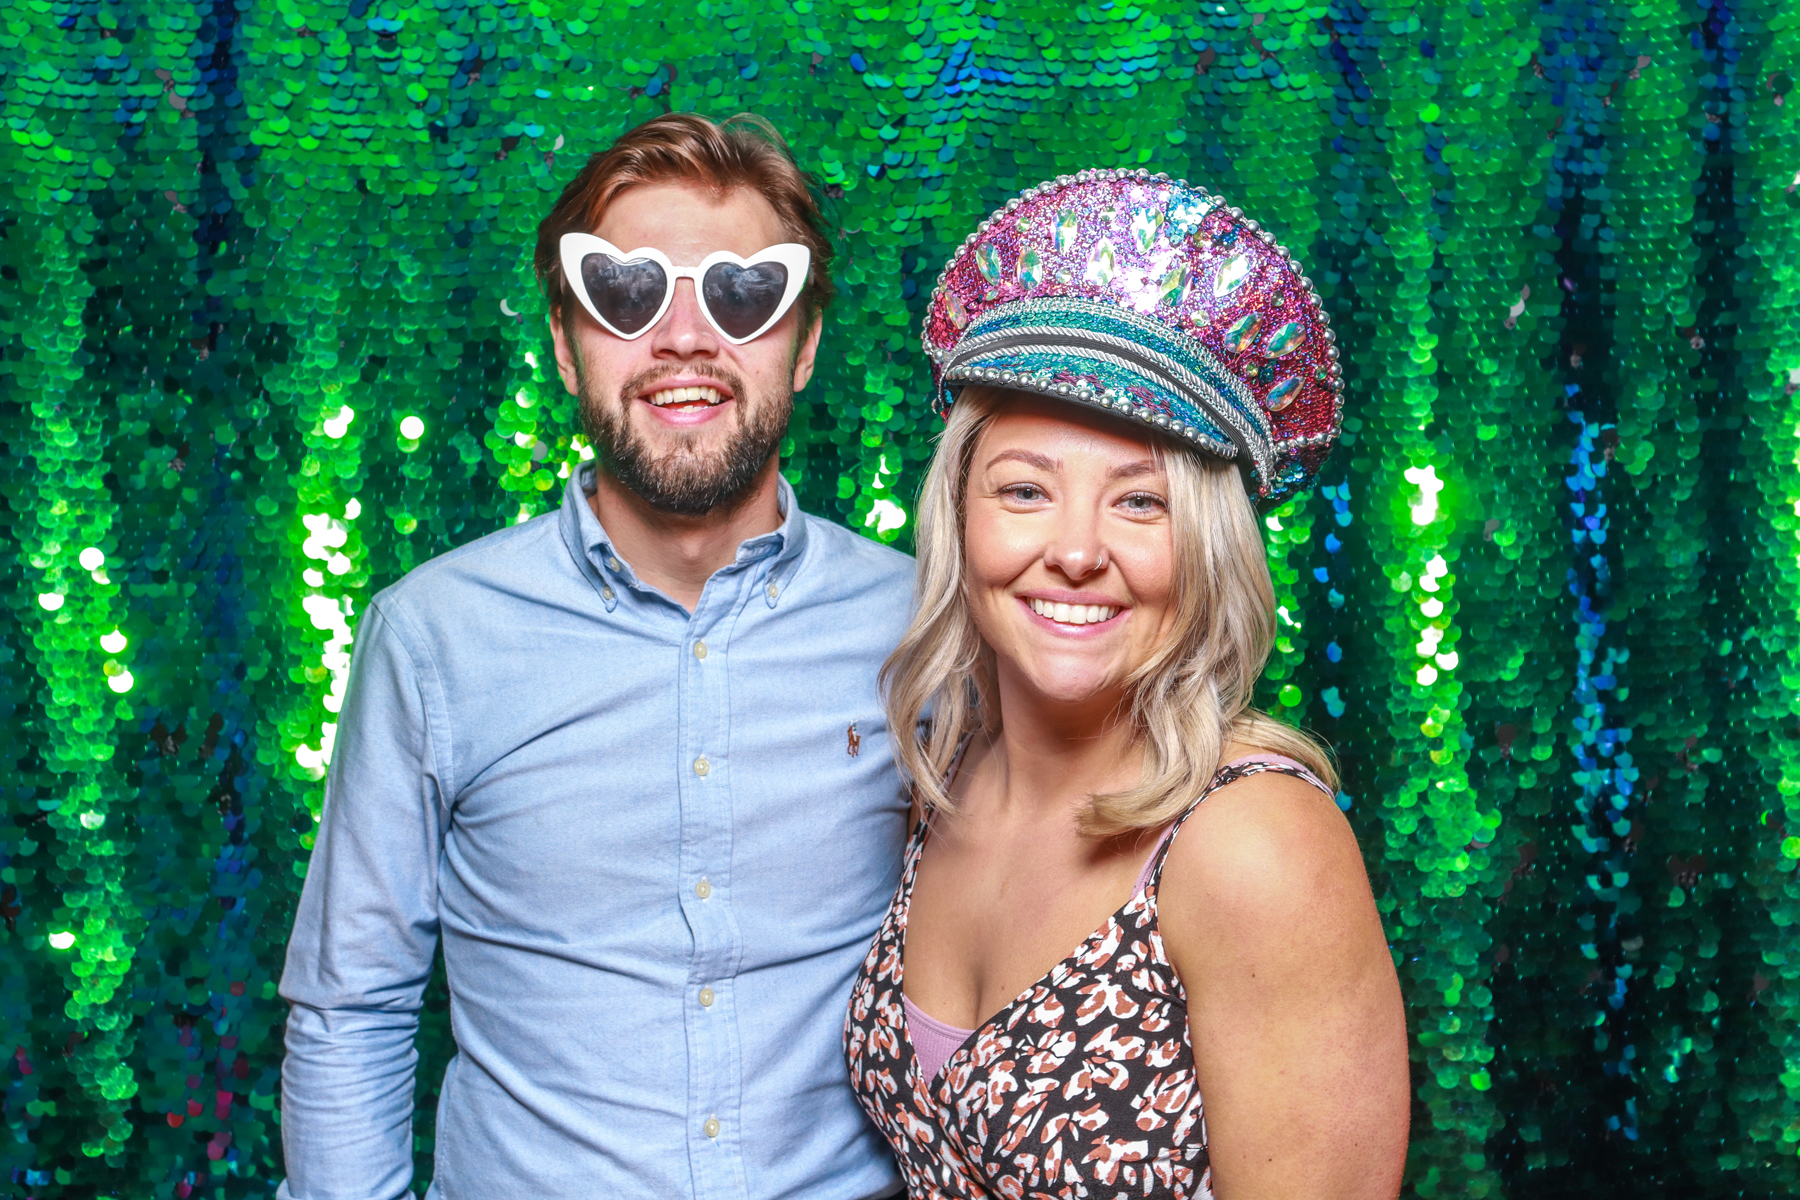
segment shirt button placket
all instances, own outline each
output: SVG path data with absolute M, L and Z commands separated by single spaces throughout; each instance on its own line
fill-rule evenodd
M 700 1055 L 703 1084 L 692 1100 L 703 1119 L 699 1128 L 709 1143 L 716 1143 L 722 1131 L 717 1109 L 735 1102 L 728 1029 L 720 1025 L 721 973 L 728 961 L 719 957 L 723 934 L 732 926 L 727 912 L 716 907 L 715 886 L 710 877 L 699 873 L 715 869 L 730 842 L 730 807 L 726 796 L 723 764 L 713 761 L 729 732 L 725 727 L 723 661 L 705 639 L 719 595 L 707 594 L 697 608 L 688 638 L 682 724 L 691 733 L 689 790 L 694 802 L 686 815 L 697 836 L 692 839 L 694 873 L 701 876 L 693 884 L 694 924 L 700 938 L 691 967 L 698 979 L 691 985 L 693 1053 Z

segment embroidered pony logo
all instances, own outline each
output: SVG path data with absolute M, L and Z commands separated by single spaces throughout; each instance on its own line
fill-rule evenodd
M 847 728 L 847 741 L 846 746 L 848 755 L 852 757 L 859 756 L 860 752 L 861 741 L 856 722 L 852 721 Z

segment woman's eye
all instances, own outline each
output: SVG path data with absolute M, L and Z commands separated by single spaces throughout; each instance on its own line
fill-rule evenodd
M 1153 515 L 1161 512 L 1167 507 L 1161 498 L 1148 493 L 1134 493 L 1123 498 L 1120 502 L 1132 515 Z
M 1033 503 L 1043 500 L 1045 496 L 1041 489 L 1029 484 L 1010 485 L 1002 490 L 1002 494 L 1016 501 L 1027 503 Z

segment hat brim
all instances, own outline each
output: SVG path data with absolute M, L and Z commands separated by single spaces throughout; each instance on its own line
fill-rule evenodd
M 1110 304 L 1074 297 L 1040 297 L 997 306 L 980 315 L 939 365 L 940 406 L 949 406 L 963 385 L 986 384 L 1076 401 L 1147 425 L 1239 465 L 1253 494 L 1267 496 L 1271 490 L 1274 447 L 1269 423 L 1246 386 L 1196 340 L 1186 337 L 1153 318 Z

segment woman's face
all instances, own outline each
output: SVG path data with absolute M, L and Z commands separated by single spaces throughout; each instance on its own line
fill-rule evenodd
M 1007 402 L 980 434 L 971 462 L 965 499 L 965 568 L 971 608 L 978 630 L 997 657 L 1004 692 L 1019 688 L 1058 706 L 1115 705 L 1131 672 L 1147 660 L 1173 621 L 1173 542 L 1167 503 L 1167 483 L 1147 435 L 1140 436 L 1126 423 L 1060 401 L 1020 398 Z

